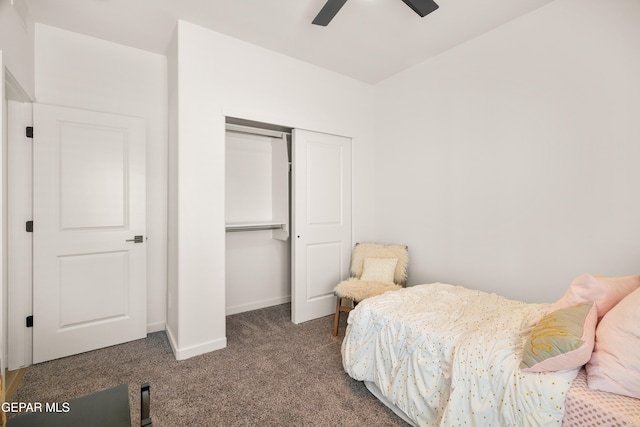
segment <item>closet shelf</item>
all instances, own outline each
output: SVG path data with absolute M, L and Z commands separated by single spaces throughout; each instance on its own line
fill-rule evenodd
M 256 231 L 261 230 L 282 230 L 286 229 L 286 223 L 278 222 L 253 222 L 249 223 L 230 223 L 226 224 L 226 232 Z

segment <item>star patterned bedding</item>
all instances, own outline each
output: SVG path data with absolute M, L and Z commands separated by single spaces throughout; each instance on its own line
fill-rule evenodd
M 346 333 L 342 346 L 342 359 L 345 372 L 356 380 L 374 383 L 386 400 L 400 410 L 414 423 L 422 426 L 560 426 L 563 418 L 565 397 L 579 369 L 541 373 L 521 372 L 523 346 L 528 334 L 548 308 L 550 304 L 530 304 L 463 287 L 435 283 L 415 286 L 368 299 L 359 304 L 350 314 Z

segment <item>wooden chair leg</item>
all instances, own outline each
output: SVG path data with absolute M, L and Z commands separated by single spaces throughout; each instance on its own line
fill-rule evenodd
M 337 336 L 340 316 L 340 306 L 341 298 L 338 296 L 336 300 L 336 310 L 334 318 L 333 332 L 333 336 Z

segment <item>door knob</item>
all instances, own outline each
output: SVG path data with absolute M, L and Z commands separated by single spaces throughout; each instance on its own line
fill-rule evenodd
M 134 236 L 134 239 L 130 239 L 124 241 L 128 242 L 141 243 L 143 242 L 143 236 L 141 235 L 138 235 Z

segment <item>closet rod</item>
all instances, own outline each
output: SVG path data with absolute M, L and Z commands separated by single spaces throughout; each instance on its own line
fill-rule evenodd
M 283 135 L 291 135 L 290 132 L 281 131 L 277 131 L 246 126 L 230 124 L 226 124 L 225 127 L 226 131 L 230 132 L 257 135 L 278 138 L 282 138 Z
M 277 230 L 284 229 L 284 224 L 258 224 L 254 225 L 226 225 L 226 232 L 235 232 L 248 231 L 271 230 Z

